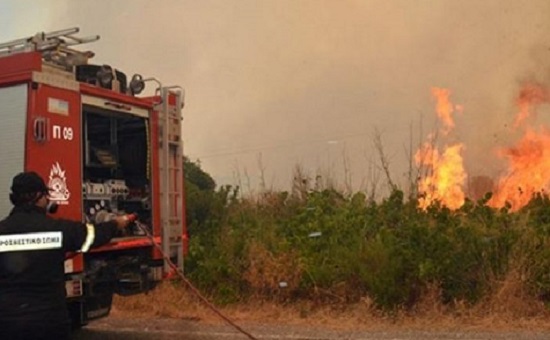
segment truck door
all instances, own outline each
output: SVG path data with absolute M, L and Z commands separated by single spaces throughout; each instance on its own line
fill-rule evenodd
M 29 171 L 35 171 L 41 175 L 52 190 L 49 198 L 59 204 L 59 217 L 82 220 L 82 197 L 81 138 L 80 133 L 81 127 L 80 96 L 77 85 L 72 88 L 60 88 L 42 84 L 33 83 L 29 94 L 27 128 L 27 148 L 25 169 Z
M 26 123 L 28 84 L 22 84 L 20 85 L 0 88 L 0 115 L 2 122 L 0 125 L 0 133 L 2 140 L 0 144 L 0 159 L 2 162 L 2 168 L 0 172 L 0 218 L 6 217 L 11 209 L 11 204 L 7 198 L 10 192 L 11 180 L 16 174 L 24 170 L 25 150 L 25 129 Z

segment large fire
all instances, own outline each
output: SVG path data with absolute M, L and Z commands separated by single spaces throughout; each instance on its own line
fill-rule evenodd
M 507 159 L 508 167 L 501 177 L 497 179 L 489 205 L 496 208 L 504 207 L 508 202 L 513 212 L 526 205 L 536 193 L 550 192 L 550 130 L 543 127 L 534 128 L 527 125 L 531 117 L 536 117 L 537 106 L 550 102 L 550 91 L 540 84 L 527 84 L 522 87 L 516 101 L 518 112 L 513 123 L 514 129 L 520 129 L 523 135 L 516 145 L 499 149 L 496 156 Z M 432 136 L 417 152 L 415 158 L 417 164 L 427 170 L 425 176 L 421 177 L 418 184 L 419 197 L 419 207 L 424 209 L 436 200 L 451 209 L 457 209 L 463 205 L 465 198 L 464 189 L 467 176 L 463 164 L 462 153 L 465 147 L 459 143 L 444 147 L 441 153 L 436 147 Z M 449 101 L 450 92 L 445 89 L 432 89 L 432 95 L 437 99 L 436 112 L 443 125 L 441 132 L 446 136 L 455 126 L 452 114 L 458 108 Z
M 536 193 L 547 192 L 550 187 L 550 133 L 546 128 L 542 127 L 535 129 L 527 125 L 527 119 L 535 115 L 538 106 L 549 101 L 548 90 L 539 84 L 525 84 L 521 90 L 516 101 L 519 110 L 514 123 L 514 128 L 522 128 L 524 135 L 515 146 L 499 150 L 499 156 L 506 158 L 508 162 L 508 168 L 505 174 L 499 179 L 492 198 L 488 205 L 495 207 L 502 207 L 508 202 L 511 206 L 512 211 L 517 210 L 526 205 Z
M 550 133 L 542 127 L 539 133 L 533 130 L 527 130 L 525 134 L 516 146 L 504 149 L 500 151 L 502 155 L 507 158 L 509 166 L 507 173 L 499 179 L 496 189 L 492 198 L 488 204 L 494 207 L 503 207 L 507 201 L 511 206 L 511 210 L 516 210 L 526 205 L 537 192 L 548 191 L 550 179 Z
M 464 148 L 463 143 L 457 143 L 444 147 L 441 153 L 437 147 L 434 135 L 430 135 L 427 142 L 416 152 L 415 157 L 416 164 L 424 169 L 426 173 L 419 181 L 418 185 L 419 197 L 419 205 L 423 210 L 435 201 L 439 201 L 443 205 L 451 209 L 458 209 L 463 205 L 465 198 L 463 189 L 466 177 L 466 173 L 463 166 L 462 152 Z M 453 113 L 456 107 L 449 101 L 450 91 L 446 89 L 436 88 L 432 88 L 432 94 L 436 101 L 436 111 L 439 118 L 443 124 L 441 131 L 443 135 L 447 135 L 454 127 Z

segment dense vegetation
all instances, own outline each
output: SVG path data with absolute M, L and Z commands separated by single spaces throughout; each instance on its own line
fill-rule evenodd
M 333 189 L 296 188 L 290 192 L 264 192 L 252 198 L 243 198 L 235 187 L 217 187 L 211 177 L 190 161 L 186 161 L 188 216 L 190 243 L 185 270 L 187 275 L 199 288 L 215 297 L 218 303 L 229 303 L 247 300 L 252 297 L 281 301 L 310 300 L 320 302 L 354 302 L 368 296 L 382 310 L 414 307 L 430 287 L 437 287 L 441 304 L 451 305 L 457 302 L 475 304 L 492 294 L 499 283 L 512 273 L 519 277 L 523 291 L 532 298 L 545 302 L 550 299 L 550 201 L 546 195 L 534 196 L 529 205 L 517 212 L 491 208 L 485 205 L 491 194 L 477 202 L 468 201 L 460 210 L 452 211 L 437 204 L 431 206 L 425 211 L 418 209 L 416 199 L 407 197 L 396 187 L 386 199 L 376 202 L 360 192 L 346 195 Z

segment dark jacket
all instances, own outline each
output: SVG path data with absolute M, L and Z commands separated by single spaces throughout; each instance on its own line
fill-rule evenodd
M 78 222 L 66 220 L 54 219 L 46 215 L 44 210 L 35 206 L 14 207 L 8 217 L 0 222 L 0 325 L 24 321 L 32 328 L 33 323 L 69 324 L 66 300 L 64 269 L 64 261 L 66 252 L 83 250 L 89 246 L 94 247 L 108 243 L 117 233 L 116 222 L 112 221 L 96 225 L 88 225 Z

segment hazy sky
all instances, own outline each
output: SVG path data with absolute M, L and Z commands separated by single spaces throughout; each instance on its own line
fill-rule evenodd
M 513 1 L 503 0 L 466 1 L 330 0 L 218 0 L 214 1 L 142 0 L 0 0 L 0 42 L 39 32 L 79 26 L 83 35 L 101 34 L 101 40 L 85 47 L 96 52 L 95 62 L 109 64 L 129 74 L 138 73 L 159 78 L 166 84 L 179 84 L 186 88 L 184 131 L 185 153 L 193 159 L 200 159 L 204 169 L 213 175 L 219 184 L 235 183 L 237 173 L 245 183 L 246 173 L 254 186 L 260 175 L 259 157 L 265 171 L 264 176 L 269 186 L 284 187 L 289 185 L 293 167 L 298 163 L 313 175 L 318 172 L 342 181 L 343 169 L 348 168 L 356 188 L 368 178 L 369 160 L 376 158 L 372 145 L 374 128 L 380 131 L 395 181 L 401 182 L 407 169 L 407 151 L 410 147 L 411 131 L 415 148 L 435 124 L 435 112 L 430 90 L 433 86 L 450 88 L 452 102 L 465 106 L 463 113 L 456 117 L 457 128 L 448 141 L 465 141 L 466 167 L 471 175 L 492 174 L 500 170 L 498 161 L 491 156 L 494 147 L 508 141 L 507 128 L 515 113 L 514 98 L 521 80 L 536 78 L 542 81 L 550 79 L 550 0 Z M 349 163 L 343 167 L 342 160 L 345 154 Z

